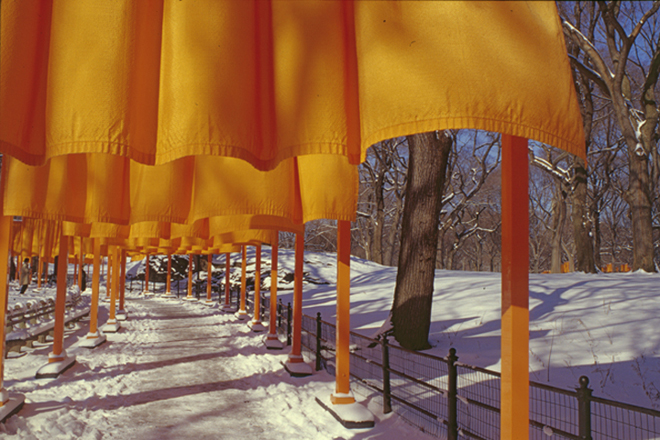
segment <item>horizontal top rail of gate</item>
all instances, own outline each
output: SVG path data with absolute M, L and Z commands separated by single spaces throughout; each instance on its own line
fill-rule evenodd
M 451 439 L 462 437 L 477 439 L 499 439 L 500 373 L 483 368 L 464 364 L 451 352 L 445 358 L 389 344 L 386 338 L 373 339 L 351 331 L 351 376 L 372 393 L 382 393 L 384 413 L 390 407 L 409 422 L 430 434 Z M 660 437 L 660 411 L 593 396 L 585 376 L 574 390 L 559 388 L 547 384 L 530 381 L 530 439 L 556 438 L 572 440 L 576 439 L 613 440 L 629 439 L 646 440 Z M 327 370 L 333 368 L 331 358 L 324 358 L 322 354 L 335 351 L 335 325 L 303 314 L 303 330 L 309 337 L 303 337 L 303 346 L 310 356 L 316 355 L 317 366 L 324 365 Z M 289 307 L 279 307 L 281 330 L 285 331 L 290 312 Z M 399 406 L 390 406 L 393 400 Z

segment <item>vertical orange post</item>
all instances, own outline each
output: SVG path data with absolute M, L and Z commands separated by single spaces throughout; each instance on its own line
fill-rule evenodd
M 294 281 L 293 308 L 292 331 L 292 348 L 287 362 L 294 363 L 303 363 L 303 358 L 301 352 L 302 309 L 302 284 L 303 270 L 304 248 L 304 233 L 296 233 L 295 246 Z
M 68 238 L 62 233 L 60 236 L 60 245 L 58 257 L 57 282 L 55 308 L 54 332 L 53 339 L 53 350 L 49 355 L 48 363 L 63 361 L 66 357 L 63 347 L 65 310 L 66 301 L 67 279 L 68 255 Z
M 172 257 L 170 253 L 168 253 L 168 262 L 166 280 L 166 295 L 171 295 L 171 267 Z
M 24 260 L 23 247 L 23 240 L 24 226 L 25 222 L 21 221 L 20 223 L 19 242 L 18 254 L 17 255 L 18 259 L 16 267 L 17 268 L 16 273 L 16 280 L 19 281 L 20 279 L 20 267 L 21 267 Z
M 259 323 L 261 320 L 261 260 L 261 244 L 256 244 L 256 254 L 255 277 L 254 300 L 254 304 L 253 323 Z
M 187 299 L 191 299 L 193 297 L 192 294 L 192 287 L 193 265 L 193 255 L 189 253 L 188 277 L 187 292 Z
M 74 263 L 74 268 L 73 285 L 75 285 L 79 286 L 81 285 L 77 282 L 79 281 L 78 274 L 78 262 L 76 258 L 75 249 L 75 243 L 72 244 L 74 244 L 73 255 Z M 67 258 L 68 260 L 68 255 Z
M 213 255 L 212 254 L 208 254 L 207 265 L 207 302 L 211 302 L 212 286 L 212 259 Z
M 112 255 L 111 259 L 112 263 L 112 271 L 111 288 L 110 309 L 108 323 L 111 324 L 116 323 L 116 308 L 117 296 L 119 281 L 119 271 L 117 266 L 119 262 L 119 246 L 112 246 Z M 110 255 L 109 260 L 110 262 Z
M 241 276 L 241 287 L 240 306 L 237 315 L 240 319 L 247 319 L 248 315 L 246 309 L 246 284 L 247 282 L 246 277 L 247 255 L 247 248 L 246 244 L 241 246 L 242 256 L 242 260 L 241 269 L 242 267 Z
M 79 346 L 92 349 L 100 345 L 107 340 L 106 336 L 98 330 L 98 320 L 99 292 L 100 290 L 101 242 L 99 238 L 92 238 L 93 262 L 93 270 L 91 283 L 92 297 L 90 312 L 90 320 L 89 331 L 85 338 L 79 344 Z M 88 268 L 88 273 L 90 273 Z
M 231 309 L 230 300 L 230 273 L 231 263 L 230 254 L 228 251 L 225 255 L 225 300 L 223 309 L 227 310 Z
M 124 306 L 125 294 L 126 265 L 126 250 L 121 248 L 120 259 L 120 269 L 119 292 L 119 308 L 118 312 L 124 314 L 125 314 Z
M 112 279 L 112 275 L 114 270 L 114 265 L 113 267 L 114 262 L 112 260 L 110 246 L 108 246 L 107 264 L 106 281 L 106 298 L 110 298 L 111 294 Z
M 501 392 L 501 439 L 510 440 L 528 440 L 529 430 L 529 265 L 529 228 L 528 211 L 529 207 L 528 186 L 528 139 L 507 135 L 502 135 L 502 186 L 501 190 L 502 206 L 502 283 Z
M 90 312 L 90 327 L 88 337 L 92 339 L 98 337 L 98 316 L 99 294 L 100 289 L 101 251 L 100 238 L 93 238 L 93 253 L 94 251 L 93 262 L 92 289 L 92 302 Z
M 78 281 L 78 285 L 82 292 L 82 274 L 84 266 L 84 256 L 83 247 L 84 243 L 83 241 L 83 237 L 80 237 L 80 247 L 79 264 Z
M 355 400 L 350 391 L 350 354 L 349 350 L 350 340 L 350 258 L 351 240 L 350 221 L 337 221 L 338 234 L 338 247 L 337 252 L 338 256 L 337 269 L 337 303 L 336 326 L 336 385 L 335 392 L 331 397 L 332 404 L 345 404 L 354 403 Z
M 145 295 L 150 293 L 149 290 L 149 254 L 146 255 L 145 272 L 145 288 L 143 294 L 145 294 Z
M 277 334 L 277 315 L 278 273 L 278 253 L 279 239 L 277 231 L 271 244 L 271 275 L 270 298 L 270 306 L 269 329 L 266 339 L 269 341 L 279 341 Z
M 7 271 L 8 263 L 8 255 L 10 251 L 10 241 L 12 222 L 12 217 L 8 216 L 0 216 L 0 322 L 3 325 L 0 325 L 0 408 L 9 401 L 9 396 L 4 387 L 3 376 L 4 378 L 4 367 L 5 361 L 4 357 L 6 341 L 6 326 L 4 325 L 7 313 L 8 297 L 8 287 L 7 283 L 8 275 Z

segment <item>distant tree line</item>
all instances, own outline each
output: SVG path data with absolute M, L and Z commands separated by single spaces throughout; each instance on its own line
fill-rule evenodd
M 635 270 L 657 271 L 660 264 L 660 159 L 658 121 L 660 115 L 655 97 L 660 67 L 660 2 L 589 2 L 558 2 L 582 113 L 586 142 L 587 161 L 543 144 L 530 142 L 530 271 L 535 272 L 560 272 L 562 264 L 568 263 L 570 270 L 594 272 L 611 262 L 615 266 L 627 263 Z M 457 270 L 500 271 L 500 142 L 498 134 L 461 130 L 448 133 L 452 140 L 441 197 L 436 267 Z M 385 265 L 396 266 L 398 262 L 410 158 L 409 137 L 382 141 L 368 149 L 367 159 L 360 167 L 360 191 L 357 220 L 353 228 L 353 254 Z M 333 251 L 335 244 L 333 222 L 323 221 L 309 224 L 305 242 L 314 249 Z

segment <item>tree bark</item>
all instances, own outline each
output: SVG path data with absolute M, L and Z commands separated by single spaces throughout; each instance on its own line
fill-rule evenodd
M 438 235 L 438 227 L 445 176 L 452 140 L 441 131 L 407 136 L 410 157 L 409 162 L 406 197 L 403 214 L 401 240 L 397 277 L 392 312 L 392 323 L 396 340 L 405 348 L 419 350 L 430 348 L 428 337 L 430 326 Z
M 631 211 L 633 243 L 633 270 L 643 269 L 648 272 L 655 272 L 655 268 L 653 259 L 654 251 L 653 242 L 652 215 L 650 187 L 650 179 L 648 167 L 648 159 L 645 155 L 641 157 L 629 152 L 630 170 L 629 187 L 626 196 Z
M 581 158 L 575 158 L 574 169 L 575 174 L 573 191 L 571 193 L 573 232 L 577 258 L 576 270 L 587 273 L 596 273 L 593 245 L 590 233 L 592 229 L 587 207 L 587 174 L 585 161 Z

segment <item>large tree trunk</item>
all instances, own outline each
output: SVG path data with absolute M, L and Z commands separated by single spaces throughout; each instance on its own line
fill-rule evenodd
M 405 348 L 418 350 L 430 348 L 428 337 L 430 326 L 438 235 L 438 227 L 445 176 L 452 140 L 441 131 L 407 136 L 410 154 L 406 196 L 403 214 L 401 240 L 397 277 L 392 312 L 392 321 L 396 340 Z
M 647 157 L 629 153 L 630 169 L 629 186 L 626 198 L 630 207 L 632 222 L 633 248 L 633 270 L 643 269 L 648 272 L 655 272 L 655 268 L 653 258 L 654 252 L 651 208 L 650 181 Z
M 587 205 L 587 177 L 586 164 L 582 158 L 575 158 L 575 162 L 574 166 L 575 174 L 574 188 L 571 194 L 572 204 L 572 216 L 573 230 L 577 261 L 576 270 L 587 273 L 596 273 L 592 240 L 590 235 L 591 229 L 591 223 L 589 219 Z

